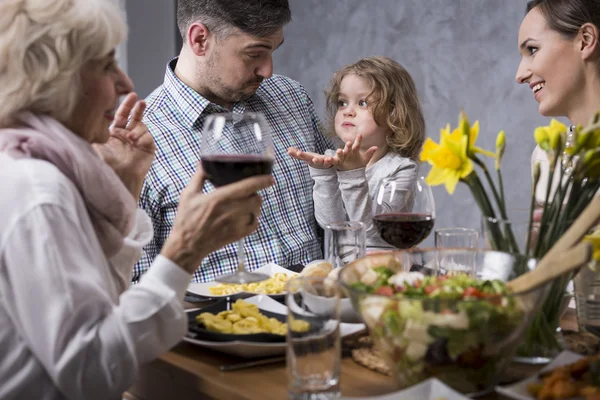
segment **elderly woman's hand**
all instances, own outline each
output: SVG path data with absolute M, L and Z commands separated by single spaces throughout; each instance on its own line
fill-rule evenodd
M 201 194 L 205 179 L 205 174 L 199 164 L 198 170 L 181 195 L 175 223 L 170 235 L 162 248 L 161 254 L 191 273 L 199 267 L 204 257 L 227 244 L 237 241 L 254 231 L 257 227 L 262 199 L 256 192 L 271 186 L 274 182 L 272 176 L 265 175 L 248 178 L 238 182 L 221 187 L 208 194 Z
M 94 146 L 97 152 L 110 167 L 114 170 L 137 200 L 140 194 L 143 181 L 154 159 L 155 144 L 153 139 L 142 119 L 146 104 L 143 100 L 138 101 L 136 93 L 129 93 L 117 110 L 108 141 L 104 144 Z

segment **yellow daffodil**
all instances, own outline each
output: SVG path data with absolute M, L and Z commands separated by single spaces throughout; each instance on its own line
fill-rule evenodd
M 455 129 L 451 131 L 450 123 L 440 130 L 440 144 L 428 138 L 424 145 L 421 155 L 421 161 L 426 161 L 433 166 L 425 181 L 433 186 L 444 184 L 448 193 L 453 194 L 459 180 L 465 178 L 470 175 L 473 170 L 473 162 L 469 156 L 475 153 L 480 153 L 496 159 L 496 154 L 492 152 L 474 146 L 479 133 L 479 122 L 477 121 L 471 126 L 465 113 L 461 111 L 458 125 Z
M 496 141 L 496 159 L 495 166 L 496 170 L 500 169 L 500 163 L 503 156 L 505 150 L 506 144 L 505 134 L 504 131 L 500 131 L 497 136 Z
M 462 135 L 449 135 L 450 127 L 449 124 L 446 128 L 441 130 L 441 135 L 439 144 L 428 138 L 424 145 L 421 155 L 421 161 L 426 161 L 433 166 L 426 178 L 426 182 L 430 185 L 434 186 L 444 184 L 448 193 L 453 194 L 459 180 L 468 176 L 473 170 L 473 163 L 469 158 L 467 154 L 468 145 L 466 136 Z
M 534 134 L 534 138 L 536 142 L 542 149 L 546 151 L 553 150 L 560 150 L 560 148 L 564 142 L 563 136 L 567 133 L 567 127 L 558 120 L 552 119 L 550 125 L 546 126 L 542 126 L 535 129 Z
M 450 135 L 450 127 L 448 124 L 445 131 L 456 140 L 458 140 L 458 137 L 468 135 L 469 139 L 469 145 L 468 149 L 469 153 L 479 153 L 496 159 L 496 154 L 492 152 L 485 150 L 474 145 L 478 137 L 479 131 L 479 121 L 475 121 L 474 125 L 470 125 L 468 118 L 465 112 L 463 110 L 460 114 L 458 126 Z

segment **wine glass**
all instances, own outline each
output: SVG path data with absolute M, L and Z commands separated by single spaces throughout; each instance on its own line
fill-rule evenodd
M 435 214 L 435 206 L 431 189 L 422 176 L 415 180 L 404 177 L 383 178 L 379 184 L 376 198 L 373 206 L 374 224 L 384 241 L 399 249 L 405 249 L 413 247 L 422 242 L 429 234 L 434 226 Z
M 226 113 L 212 114 L 206 117 L 203 127 L 201 154 L 201 160 L 204 171 L 208 179 L 216 188 L 225 185 L 256 175 L 271 174 L 274 158 L 273 146 L 269 127 L 265 119 L 261 114 L 246 112 L 242 114 L 234 113 Z M 217 277 L 215 281 L 223 283 L 247 283 L 256 282 L 268 279 L 269 275 L 247 272 L 245 268 L 244 238 L 237 243 L 238 268 L 236 273 Z

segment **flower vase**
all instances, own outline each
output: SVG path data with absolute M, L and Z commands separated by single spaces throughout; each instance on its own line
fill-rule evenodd
M 515 361 L 528 364 L 544 364 L 549 362 L 564 349 L 564 342 L 560 328 L 560 317 L 570 297 L 565 297 L 566 289 L 570 277 L 565 277 L 555 281 L 550 287 L 540 303 L 538 310 L 528 327 L 518 348 Z M 538 225 L 534 224 L 530 227 L 528 222 L 529 216 L 529 210 L 509 210 L 509 219 L 502 219 L 483 217 L 481 224 L 481 236 L 484 242 L 482 247 L 518 254 L 525 254 L 525 249 L 535 247 Z M 536 260 L 523 257 L 523 266 L 514 270 L 518 275 L 522 274 L 535 267 Z

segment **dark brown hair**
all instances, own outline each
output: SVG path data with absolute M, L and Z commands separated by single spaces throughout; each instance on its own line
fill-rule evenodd
M 582 26 L 586 23 L 591 23 L 600 29 L 600 0 L 532 0 L 527 3 L 526 10 L 527 13 L 534 8 L 538 8 L 547 21 L 549 27 L 568 38 L 572 38 L 576 36 Z
M 347 65 L 335 73 L 326 92 L 326 103 L 330 132 L 335 132 L 334 121 L 337 110 L 341 82 L 345 76 L 353 74 L 365 79 L 371 87 L 371 92 L 367 98 L 370 109 L 377 124 L 381 126 L 387 126 L 393 133 L 387 137 L 387 143 L 390 151 L 394 151 L 405 157 L 417 160 L 425 138 L 425 123 L 420 102 L 414 81 L 406 69 L 396 61 L 386 57 L 371 57 L 362 59 L 355 63 Z
M 291 12 L 288 0 L 177 0 L 177 22 L 180 33 L 184 42 L 186 41 L 186 33 L 192 23 L 198 21 L 202 23 L 219 38 L 225 37 L 230 33 L 232 28 L 237 28 L 249 35 L 261 37 L 269 36 L 280 29 L 291 20 Z

